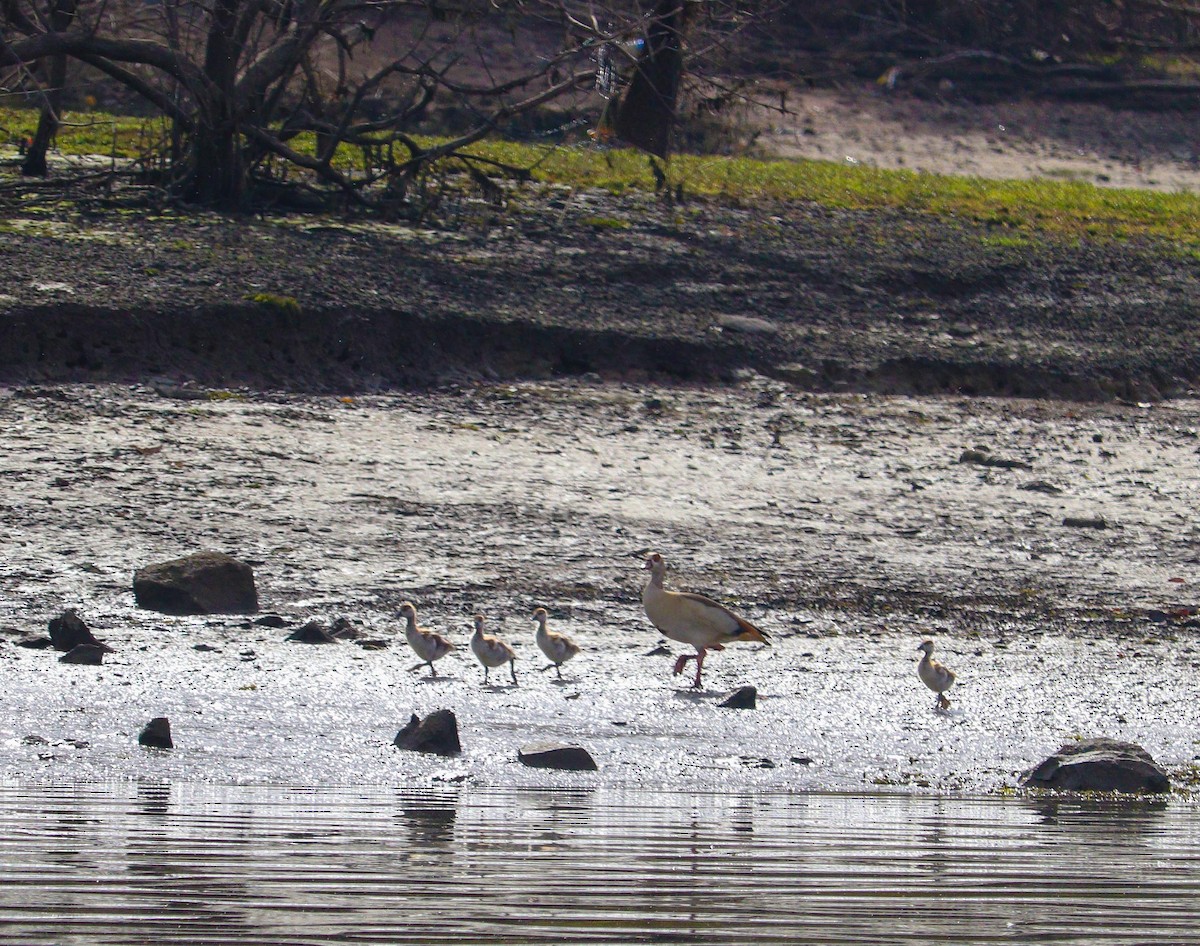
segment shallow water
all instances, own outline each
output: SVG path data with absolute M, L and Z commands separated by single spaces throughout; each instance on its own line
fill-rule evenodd
M 81 787 L 0 785 L 0 926 L 5 944 L 160 944 L 471 943 L 787 943 L 1200 942 L 1194 919 L 1200 898 L 1200 818 L 1194 808 L 1170 802 L 1126 804 L 1049 800 L 879 795 L 660 793 L 621 790 L 295 789 L 146 782 Z

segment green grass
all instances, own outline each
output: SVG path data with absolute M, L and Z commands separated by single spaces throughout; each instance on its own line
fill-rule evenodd
M 812 160 L 790 161 L 678 155 L 670 160 L 666 173 L 670 186 L 690 195 L 743 204 L 771 201 L 804 201 L 834 210 L 890 210 L 991 226 L 991 245 L 1017 247 L 1041 236 L 1075 240 L 1116 240 L 1147 239 L 1169 241 L 1187 254 L 1200 250 L 1200 195 L 1106 188 L 1082 182 L 1044 179 L 1000 181 L 878 169 Z M 471 147 L 469 153 L 508 165 L 533 168 L 533 181 L 579 189 L 603 189 L 615 193 L 654 191 L 655 181 L 647 156 L 636 151 L 599 149 L 588 144 L 553 148 L 492 140 Z M 162 135 L 162 122 L 92 113 L 71 113 L 57 140 L 62 152 L 110 155 L 133 156 Z M 11 142 L 35 129 L 36 112 L 0 108 L 0 143 Z M 362 150 L 346 147 L 337 159 L 347 167 L 361 166 Z M 299 138 L 291 144 L 302 150 L 311 150 L 311 143 Z

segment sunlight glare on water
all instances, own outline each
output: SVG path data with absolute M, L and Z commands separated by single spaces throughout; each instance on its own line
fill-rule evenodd
M 1200 898 L 1200 823 L 1193 808 L 1173 802 L 1125 804 L 1053 800 L 873 795 L 662 793 L 620 790 L 292 789 L 156 783 L 62 787 L 0 786 L 0 926 L 3 942 L 27 944 L 124 944 L 511 943 L 676 943 L 1135 942 L 1200 943 L 1194 913 Z

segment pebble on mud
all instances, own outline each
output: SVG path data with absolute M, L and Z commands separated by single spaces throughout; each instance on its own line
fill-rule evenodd
M 139 734 L 138 741 L 140 745 L 150 748 L 169 749 L 174 749 L 169 720 L 167 717 L 156 717 L 149 721 Z
M 1086 517 L 1073 517 L 1069 516 L 1063 518 L 1062 523 L 1064 527 L 1075 528 L 1087 528 L 1101 530 L 1108 528 L 1108 523 L 1102 516 Z
M 338 639 L 325 627 L 317 621 L 313 620 L 296 630 L 286 638 L 287 641 L 311 644 L 324 644 L 337 643 Z
M 723 708 L 738 709 L 756 709 L 757 691 L 754 686 L 748 685 L 737 688 L 733 691 L 722 701 L 718 705 Z
M 85 665 L 102 665 L 105 652 L 111 650 L 101 645 L 79 644 L 58 658 L 60 663 Z

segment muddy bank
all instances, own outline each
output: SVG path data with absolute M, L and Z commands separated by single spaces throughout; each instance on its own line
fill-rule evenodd
M 475 379 L 536 379 L 593 374 L 621 380 L 728 381 L 746 368 L 811 391 L 1038 396 L 1145 401 L 1188 393 L 1200 377 L 1200 350 L 1193 328 L 1200 264 L 1159 246 L 1020 245 L 982 228 L 884 212 L 831 212 L 798 204 L 743 210 L 698 201 L 668 208 L 648 198 L 565 194 L 497 212 L 486 205 L 464 208 L 452 227 L 436 230 L 296 218 L 232 219 L 210 215 L 142 217 L 104 213 L 68 218 L 18 211 L 0 248 L 6 281 L 0 293 L 0 382 L 132 381 L 149 377 L 211 385 L 354 393 Z
M 880 786 L 987 791 L 1015 784 L 1017 774 L 1077 734 L 1137 740 L 1186 785 L 1194 777 L 1197 647 L 1197 402 L 1180 400 L 1151 407 L 958 398 L 904 398 L 798 394 L 790 386 L 758 378 L 722 389 L 573 383 L 466 385 L 433 393 L 359 397 L 246 395 L 184 401 L 135 386 L 0 390 L 4 542 L 0 549 L 0 659 L 5 681 L 0 776 L 35 781 L 155 778 L 261 783 L 416 784 L 448 779 L 495 785 L 545 783 L 547 775 L 515 761 L 519 746 L 542 740 L 584 742 L 602 765 L 590 782 L 721 789 L 748 784 L 856 791 Z M 705 662 L 705 691 L 695 694 L 670 673 L 679 645 L 661 650 L 638 600 L 646 549 L 668 558 L 668 586 L 717 596 L 772 634 L 773 648 L 734 644 Z M 254 565 L 262 609 L 282 617 L 283 628 L 239 616 L 175 617 L 137 609 L 130 584 L 135 568 L 207 547 L 231 552 Z M 57 653 L 16 646 L 72 606 L 113 651 L 99 668 L 59 664 Z M 398 754 L 390 742 L 411 714 L 451 707 L 462 721 L 464 757 L 451 761 Z M 486 687 L 466 643 L 475 611 L 517 650 L 519 686 Z M 431 682 L 404 641 L 397 608 L 415 600 L 421 620 L 458 644 Z M 959 674 L 950 714 L 937 713 L 915 673 L 916 643 L 927 636 Z M 585 648 L 557 683 L 532 642 L 536 606 Z M 342 617 L 385 648 L 287 643 L 292 628 Z M 139 728 L 159 714 L 170 717 L 175 751 L 148 755 L 135 744 Z M 755 685 L 759 708 L 734 712 L 715 705 L 730 688 Z

